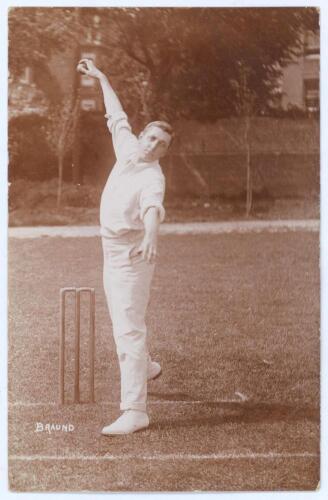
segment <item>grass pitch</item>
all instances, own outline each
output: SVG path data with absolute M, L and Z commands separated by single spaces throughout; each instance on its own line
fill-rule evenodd
M 319 248 L 318 233 L 295 233 L 162 236 L 159 243 L 159 255 L 148 312 L 150 353 L 163 367 L 163 376 L 149 384 L 149 413 L 152 425 L 146 430 L 132 435 L 112 438 L 101 436 L 99 430 L 119 415 L 119 372 L 109 318 L 102 288 L 102 258 L 100 241 L 96 238 L 48 238 L 10 241 L 9 261 L 9 477 L 11 490 L 19 491 L 183 491 L 314 490 L 319 480 L 319 387 L 320 365 L 319 325 L 320 317 Z M 59 288 L 65 286 L 88 286 L 96 288 L 96 404 L 58 406 Z M 87 400 L 87 321 L 82 321 L 81 376 L 82 399 Z M 71 401 L 74 353 L 72 336 L 67 348 L 67 399 Z M 72 424 L 74 431 L 36 432 L 36 423 Z M 73 324 L 73 314 L 68 319 L 68 326 Z

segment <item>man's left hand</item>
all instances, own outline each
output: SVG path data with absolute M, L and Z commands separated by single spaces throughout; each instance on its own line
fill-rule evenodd
M 157 254 L 157 238 L 153 237 L 153 238 L 146 236 L 145 236 L 141 244 L 140 245 L 136 254 L 142 254 L 142 258 L 148 262 L 148 263 L 152 263 L 155 261 Z

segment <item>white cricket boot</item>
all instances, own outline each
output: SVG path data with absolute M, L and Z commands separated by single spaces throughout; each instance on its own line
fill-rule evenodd
M 140 430 L 149 426 L 149 418 L 146 412 L 135 410 L 130 409 L 125 411 L 118 419 L 108 426 L 104 427 L 101 432 L 104 435 L 114 435 L 129 434 Z
M 162 372 L 162 370 L 160 364 L 154 361 L 150 361 L 148 364 L 147 371 L 147 379 L 148 381 L 153 380 L 160 376 Z

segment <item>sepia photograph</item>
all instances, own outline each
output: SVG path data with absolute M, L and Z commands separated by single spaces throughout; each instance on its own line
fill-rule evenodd
M 320 7 L 311 6 L 129 6 L 84 6 L 14 5 L 7 9 L 8 71 L 8 132 L 7 347 L 8 491 L 22 493 L 304 492 L 320 491 L 321 346 L 320 267 Z

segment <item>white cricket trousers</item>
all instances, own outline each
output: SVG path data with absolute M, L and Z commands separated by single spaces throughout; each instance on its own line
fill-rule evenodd
M 147 331 L 145 321 L 145 316 L 149 299 L 150 287 L 154 269 L 154 264 L 150 264 L 143 260 L 141 255 L 131 256 L 142 241 L 143 234 L 134 231 L 123 237 L 117 238 L 102 238 L 104 260 L 103 277 L 105 293 L 113 327 L 113 333 L 119 362 L 121 378 L 121 397 L 120 410 L 132 409 L 146 411 L 147 393 L 147 366 L 150 361 L 147 345 Z

